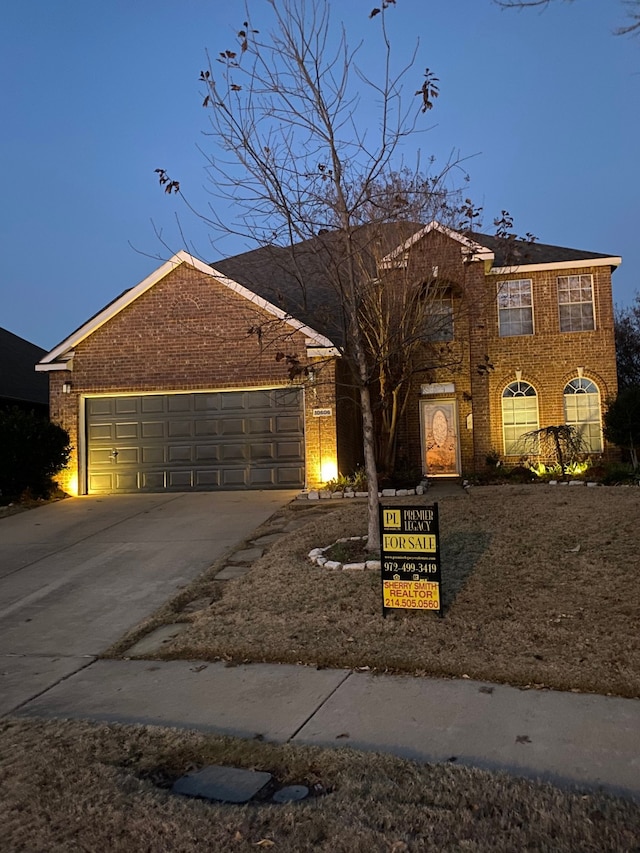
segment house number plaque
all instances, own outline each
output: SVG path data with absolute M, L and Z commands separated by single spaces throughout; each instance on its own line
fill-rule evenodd
M 441 611 L 441 588 L 438 504 L 424 506 L 380 506 L 382 592 L 383 596 L 383 617 L 389 609 L 401 609 Z

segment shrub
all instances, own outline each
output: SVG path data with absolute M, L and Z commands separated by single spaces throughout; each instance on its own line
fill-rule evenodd
M 500 454 L 496 449 L 492 449 L 485 455 L 485 464 L 489 467 L 497 467 L 501 465 L 501 459 Z
M 563 479 L 570 473 L 570 468 L 580 461 L 588 449 L 580 432 L 576 427 L 565 424 L 558 424 L 545 427 L 526 433 L 521 437 L 522 441 L 532 449 L 534 453 L 548 459 L 553 460 L 553 464 L 559 468 Z
M 632 466 L 628 464 L 618 463 L 609 463 L 608 465 L 602 466 L 604 470 L 599 480 L 604 485 L 610 485 L 631 484 L 637 481 L 637 477 Z
M 4 498 L 18 498 L 27 491 L 34 497 L 48 497 L 54 487 L 53 477 L 68 464 L 70 452 L 69 435 L 63 428 L 40 415 L 14 407 L 6 410 L 0 410 L 0 492 Z
M 638 469 L 638 448 L 640 448 L 640 386 L 630 386 L 620 391 L 615 400 L 608 401 L 608 406 L 604 419 L 604 433 L 607 440 L 628 451 L 634 471 Z
M 340 473 L 337 477 L 325 483 L 323 488 L 331 492 L 343 492 L 352 488 L 351 482 L 351 478 Z
M 389 479 L 392 486 L 396 488 L 412 488 L 419 484 L 423 477 L 422 468 L 404 459 L 399 461 Z
M 530 468 L 522 465 L 516 466 L 509 469 L 505 472 L 507 478 L 509 482 L 518 483 L 528 483 L 535 480 L 535 474 Z

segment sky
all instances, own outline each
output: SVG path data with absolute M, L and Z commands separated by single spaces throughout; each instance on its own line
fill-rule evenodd
M 207 64 L 207 49 L 214 56 L 231 45 L 245 17 L 245 0 L 33 0 L 4 4 L 0 16 L 3 46 L 0 55 L 0 250 L 0 326 L 49 350 L 124 290 L 140 282 L 173 253 L 184 247 L 206 262 L 253 248 L 239 238 L 220 240 L 205 223 L 159 187 L 155 168 L 164 168 L 180 185 L 195 210 L 205 212 L 211 202 L 223 218 L 234 214 L 211 195 L 203 152 L 216 155 L 215 140 L 209 134 L 199 73 Z M 419 141 L 422 155 L 443 163 L 452 153 L 462 158 L 471 180 L 463 189 L 484 212 L 484 231 L 491 233 L 493 220 L 504 208 L 512 214 L 517 234 L 533 233 L 541 242 L 621 256 L 624 264 L 613 275 L 615 303 L 628 306 L 640 288 L 640 233 L 638 225 L 640 110 L 640 39 L 611 34 L 625 19 L 622 5 L 612 0 L 583 0 L 553 3 L 546 10 L 502 11 L 489 0 L 399 0 L 386 14 L 398 63 L 411 54 L 418 39 L 416 73 L 419 82 L 426 66 L 440 78 L 440 97 L 425 119 Z M 374 40 L 378 22 L 368 17 L 375 0 L 332 2 L 332 21 L 345 26 L 350 46 L 363 41 L 358 61 L 366 77 L 374 76 L 381 62 Z M 265 24 L 266 0 L 251 2 L 253 26 Z

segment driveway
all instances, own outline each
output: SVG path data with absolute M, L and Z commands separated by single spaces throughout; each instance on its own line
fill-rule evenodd
M 290 491 L 242 492 L 103 496 L 72 498 L 0 520 L 0 714 L 7 713 L 82 668 L 181 588 L 240 542 L 296 494 Z

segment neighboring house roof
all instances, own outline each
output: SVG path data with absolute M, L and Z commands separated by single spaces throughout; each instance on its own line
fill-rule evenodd
M 0 399 L 47 405 L 49 401 L 47 378 L 35 373 L 35 365 L 47 351 L 0 327 L 0 362 L 2 366 L 0 373 Z

